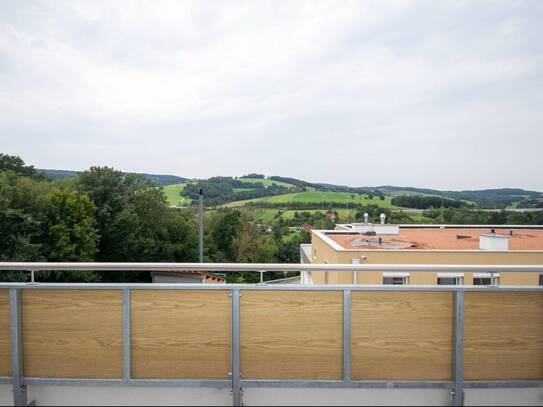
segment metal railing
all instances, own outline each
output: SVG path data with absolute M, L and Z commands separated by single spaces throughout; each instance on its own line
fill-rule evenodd
M 464 292 L 524 292 L 543 291 L 543 286 L 464 286 L 368 285 L 319 285 L 205 284 L 140 284 L 106 283 L 93 284 L 77 283 L 38 283 L 33 280 L 29 283 L 0 283 L 0 288 L 9 289 L 11 357 L 12 377 L 0 377 L 0 383 L 12 383 L 14 405 L 27 405 L 26 385 L 92 385 L 115 386 L 162 386 L 231 388 L 233 406 L 242 405 L 243 388 L 258 387 L 285 388 L 377 388 L 388 389 L 407 388 L 430 389 L 449 389 L 453 405 L 463 405 L 464 389 L 481 388 L 524 388 L 543 387 L 543 380 L 464 381 L 463 365 L 464 321 Z M 247 380 L 240 377 L 240 294 L 242 290 L 285 291 L 343 291 L 343 380 Z M 351 295 L 353 291 L 445 291 L 454 293 L 453 353 L 452 380 L 441 381 L 417 380 L 410 381 L 390 380 L 351 380 Z M 123 290 L 122 300 L 123 376 L 119 379 L 92 379 L 24 377 L 23 365 L 21 294 L 22 289 L 48 289 Z M 131 293 L 132 289 L 143 290 L 218 290 L 231 291 L 231 380 L 154 379 L 132 379 L 131 352 L 132 345 L 131 330 Z M 101 271 L 155 271 L 192 270 L 222 272 L 281 271 L 295 272 L 312 271 L 346 272 L 383 271 L 450 272 L 528 272 L 543 273 L 543 265 L 416 265 L 290 264 L 170 263 L 22 263 L 0 262 L 0 270 L 38 271 L 47 270 L 63 271 L 78 270 Z

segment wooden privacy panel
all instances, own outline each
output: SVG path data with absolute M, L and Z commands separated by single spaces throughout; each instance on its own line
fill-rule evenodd
M 10 346 L 10 330 L 9 307 L 9 295 L 7 289 L 0 289 L 0 376 L 11 376 Z
M 132 295 L 132 374 L 135 378 L 155 378 L 172 379 L 176 378 L 195 379 L 228 379 L 231 363 L 231 303 L 230 292 L 225 290 L 211 290 L 207 291 L 197 290 L 133 290 Z
M 505 292 L 501 293 L 465 292 L 465 312 L 464 371 L 466 380 L 502 380 L 543 379 L 543 292 Z
M 342 379 L 343 304 L 343 292 L 264 291 L 256 290 L 254 291 L 242 291 L 240 302 L 241 370 L 243 379 Z
M 351 372 L 353 380 L 450 380 L 452 375 L 453 298 L 451 293 L 421 292 L 358 292 L 352 291 L 352 340 L 351 355 L 352 363 Z
M 110 378 L 122 378 L 122 290 L 60 290 L 24 289 L 22 293 L 22 315 L 23 337 L 24 371 L 25 376 L 36 377 Z

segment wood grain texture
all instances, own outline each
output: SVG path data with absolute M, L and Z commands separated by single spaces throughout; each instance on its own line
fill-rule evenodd
M 171 379 L 176 378 L 199 379 L 228 379 L 231 363 L 231 299 L 228 291 L 216 290 L 204 291 L 196 290 L 184 291 L 162 290 L 133 290 L 132 295 L 132 373 L 134 378 L 156 378 Z
M 25 376 L 38 377 L 109 378 L 122 378 L 122 290 L 39 290 L 29 289 L 22 291 L 22 311 L 24 366 Z
M 10 331 L 9 308 L 9 295 L 7 289 L 0 289 L 0 376 L 11 376 L 10 346 Z
M 465 293 L 465 317 L 464 368 L 466 380 L 543 380 L 543 293 L 532 292 L 486 293 L 474 293 Z
M 343 292 L 289 292 L 242 291 L 241 296 L 240 323 L 241 343 L 241 370 L 243 379 L 342 379 L 343 304 Z
M 452 375 L 452 334 L 453 298 L 451 293 L 420 292 L 352 292 L 352 343 L 351 352 L 353 380 L 450 380 Z

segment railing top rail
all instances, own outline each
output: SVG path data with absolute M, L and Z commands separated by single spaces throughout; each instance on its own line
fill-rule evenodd
M 336 272 L 371 271 L 436 272 L 533 272 L 543 273 L 543 265 L 497 265 L 487 264 L 483 265 L 461 264 L 448 265 L 442 264 L 305 264 L 253 263 L 97 263 L 41 262 L 0 262 L 0 270 L 23 271 L 78 271 L 82 270 L 91 271 L 189 271 L 230 272 L 277 271 L 289 272 L 312 271 L 332 271 Z
M 61 289 L 104 290 L 122 290 L 126 289 L 143 290 L 218 290 L 226 291 L 237 290 L 284 291 L 415 291 L 438 292 L 474 291 L 481 292 L 509 292 L 513 291 L 532 292 L 543 292 L 543 286 L 496 286 L 448 285 L 295 285 L 291 284 L 279 285 L 255 284 L 187 284 L 167 283 L 161 284 L 139 283 L 4 283 L 0 282 L 0 289 L 12 288 L 17 289 L 37 289 L 54 290 Z

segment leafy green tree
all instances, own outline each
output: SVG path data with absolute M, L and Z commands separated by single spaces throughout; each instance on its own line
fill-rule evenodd
M 19 175 L 30 177 L 36 177 L 41 178 L 41 175 L 35 170 L 33 166 L 27 166 L 23 160 L 19 157 L 0 153 L 0 171 L 9 171 Z
M 138 261 L 142 252 L 141 220 L 134 207 L 133 199 L 136 192 L 150 187 L 150 182 L 135 175 L 125 174 L 108 167 L 92 167 L 87 171 L 80 173 L 76 185 L 79 191 L 88 195 L 97 208 L 96 213 L 97 227 L 101 238 L 97 255 L 97 260 L 106 262 L 111 261 Z
M 260 231 L 259 230 L 254 223 L 244 222 L 242 229 L 235 241 L 236 257 L 236 262 L 249 263 L 268 263 L 276 261 L 277 251 L 277 246 L 272 237 Z
M 54 191 L 51 197 L 48 213 L 48 221 L 47 225 L 48 233 L 48 242 L 49 250 L 48 257 L 50 261 L 83 262 L 88 262 L 94 260 L 99 240 L 99 236 L 96 227 L 96 221 L 94 214 L 96 209 L 89 197 L 78 192 L 72 191 Z
M 217 258 L 224 261 L 233 262 L 236 260 L 236 255 L 235 242 L 241 233 L 242 227 L 243 225 L 241 212 L 236 210 L 219 211 L 216 215 L 216 218 L 212 224 L 211 235 L 213 239 L 215 247 L 217 248 Z

